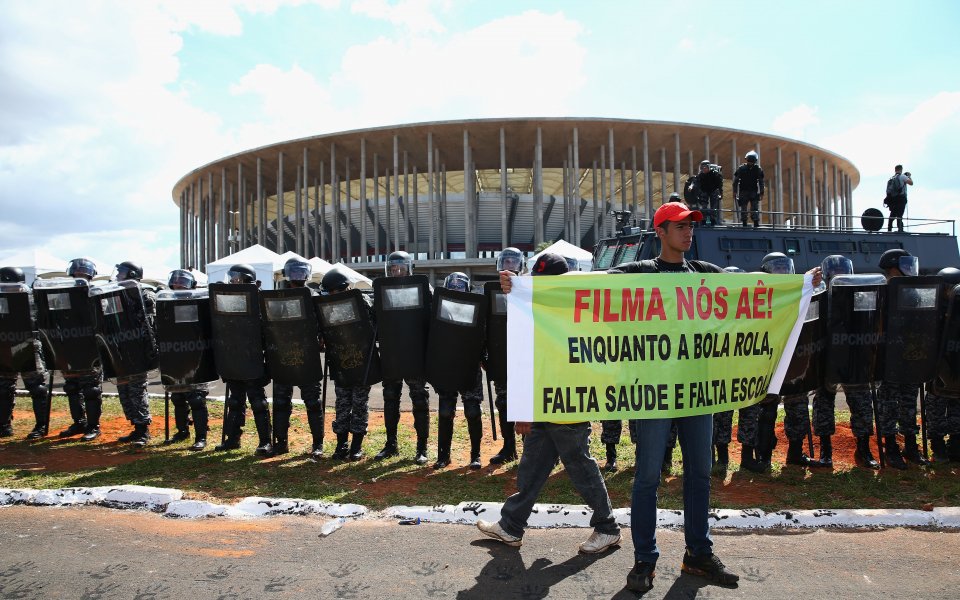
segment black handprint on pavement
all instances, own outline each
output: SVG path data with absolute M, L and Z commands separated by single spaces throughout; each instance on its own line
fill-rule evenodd
M 421 564 L 420 568 L 412 568 L 413 573 L 418 575 L 425 576 L 430 576 L 436 574 L 442 567 L 440 563 L 434 561 L 429 563 L 425 562 Z
M 281 592 L 285 591 L 285 587 L 295 581 L 292 577 L 275 577 L 270 579 L 268 583 L 264 588 L 264 592 L 271 593 Z

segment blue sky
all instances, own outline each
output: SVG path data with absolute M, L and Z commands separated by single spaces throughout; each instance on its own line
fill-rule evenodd
M 3 232 L 0 255 L 39 244 L 64 259 L 87 253 L 107 265 L 134 258 L 155 272 L 178 266 L 177 212 L 169 194 L 174 182 L 191 169 L 225 155 L 280 140 L 361 127 L 441 119 L 532 116 L 614 117 L 692 122 L 778 134 L 818 144 L 852 159 L 862 173 L 861 185 L 854 193 L 855 212 L 878 205 L 892 165 L 902 161 L 914 175 L 910 216 L 960 217 L 960 193 L 954 163 L 960 126 L 960 45 L 954 32 L 960 23 L 960 2 L 916 2 L 582 2 L 217 0 L 156 2 L 75 2 L 6 0 L 0 6 L 0 210 Z

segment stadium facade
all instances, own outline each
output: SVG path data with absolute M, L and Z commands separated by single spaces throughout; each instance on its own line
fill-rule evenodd
M 348 263 L 354 269 L 372 275 L 382 272 L 382 260 L 394 249 L 406 250 L 417 257 L 417 266 L 435 276 L 459 269 L 478 275 L 492 275 L 495 253 L 507 245 L 530 251 L 542 242 L 563 239 L 586 249 L 616 232 L 615 211 L 629 211 L 641 226 L 672 191 L 681 191 L 686 179 L 705 158 L 722 167 L 725 180 L 723 209 L 726 222 L 735 220 L 730 178 L 748 150 L 757 150 L 768 185 L 761 210 L 763 227 L 784 227 L 792 224 L 840 230 L 852 227 L 852 192 L 859 183 L 859 172 L 850 161 L 828 150 L 795 140 L 754 132 L 701 125 L 656 121 L 579 118 L 519 118 L 432 122 L 349 131 L 280 142 L 218 159 L 183 176 L 173 188 L 173 199 L 181 211 L 181 266 L 200 266 L 257 243 L 281 253 L 292 250 L 303 256 Z

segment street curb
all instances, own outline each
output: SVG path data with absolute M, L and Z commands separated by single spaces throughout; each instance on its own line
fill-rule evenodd
M 465 502 L 455 505 L 425 506 L 394 506 L 374 512 L 359 504 L 342 504 L 303 499 L 248 497 L 230 505 L 183 499 L 183 490 L 131 485 L 34 490 L 36 489 L 0 488 L 0 507 L 16 505 L 49 506 L 74 506 L 93 505 L 125 510 L 147 510 L 171 518 L 195 519 L 220 517 L 248 519 L 287 515 L 327 517 L 340 520 L 353 519 L 395 520 L 407 524 L 427 523 L 474 524 L 480 519 L 494 521 L 499 520 L 502 503 L 484 502 Z M 927 527 L 943 529 L 960 529 L 960 507 L 939 507 L 929 511 L 906 509 L 825 509 L 765 512 L 759 509 L 715 509 L 710 512 L 710 523 L 713 528 L 757 530 L 782 529 L 899 527 Z M 591 510 L 585 505 L 550 505 L 536 504 L 528 522 L 530 528 L 590 528 Z M 657 527 L 680 528 L 683 524 L 683 510 L 657 509 Z M 630 508 L 620 508 L 612 512 L 620 526 L 630 526 Z

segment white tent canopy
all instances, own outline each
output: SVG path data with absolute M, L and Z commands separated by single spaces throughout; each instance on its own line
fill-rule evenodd
M 231 266 L 240 263 L 248 264 L 256 270 L 257 278 L 261 281 L 262 289 L 274 289 L 274 275 L 276 271 L 282 269 L 285 260 L 274 252 L 258 244 L 255 244 L 238 252 L 207 264 L 206 271 L 209 282 L 219 282 L 223 281 L 227 272 Z
M 552 252 L 566 258 L 570 258 L 575 260 L 579 263 L 581 271 L 588 271 L 592 270 L 592 253 L 561 239 L 551 245 L 535 255 L 529 260 L 528 264 L 533 264 L 540 255 L 545 252 Z
M 30 285 L 37 276 L 49 273 L 64 274 L 68 261 L 64 259 L 57 257 L 42 249 L 36 248 L 17 252 L 0 259 L 0 266 L 20 267 L 24 272 L 26 284 Z
M 344 274 L 355 289 L 368 289 L 372 288 L 372 280 L 354 270 L 342 263 L 331 264 L 327 261 L 317 257 L 308 260 L 313 267 L 313 272 L 311 280 L 315 282 L 320 282 L 325 274 L 331 270 L 336 270 Z

